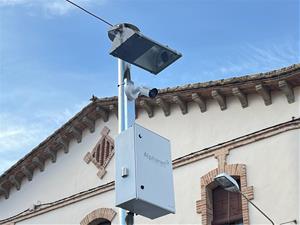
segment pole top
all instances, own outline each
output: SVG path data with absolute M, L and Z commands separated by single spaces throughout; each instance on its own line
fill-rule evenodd
M 119 23 L 121 24 L 117 24 L 113 26 L 113 27 L 109 29 L 108 34 L 110 40 L 113 41 L 115 37 L 117 34 L 118 33 L 123 31 L 123 28 L 127 28 L 131 29 L 136 32 L 140 32 L 139 28 L 136 26 L 132 24 L 128 23 Z

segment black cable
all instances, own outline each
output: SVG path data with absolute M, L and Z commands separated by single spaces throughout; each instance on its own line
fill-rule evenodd
M 271 217 L 269 217 L 257 206 L 251 201 L 240 191 L 238 192 L 253 206 L 262 214 L 263 214 L 265 218 L 266 218 L 274 225 L 276 224 L 272 221 L 273 220 L 269 218 Z
M 69 0 L 65 0 L 68 2 L 71 4 L 72 4 L 85 12 L 91 15 L 105 23 L 110 26 L 113 27 L 113 24 L 110 23 L 96 15 L 88 11 L 82 7 L 73 2 Z
M 296 219 L 294 220 L 282 223 L 280 223 L 280 225 L 293 223 L 296 224 L 297 224 L 297 220 Z

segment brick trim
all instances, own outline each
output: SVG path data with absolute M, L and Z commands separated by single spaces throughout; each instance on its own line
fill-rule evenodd
M 209 200 L 209 192 L 214 185 L 214 177 L 218 174 L 222 172 L 226 172 L 228 174 L 232 176 L 239 176 L 240 180 L 241 192 L 247 196 L 251 201 L 254 197 L 253 186 L 247 186 L 246 165 L 242 164 L 232 164 L 230 165 L 224 165 L 224 167 L 220 167 L 213 170 L 209 172 L 201 177 L 201 200 L 196 201 L 196 212 L 202 215 L 202 224 L 207 225 L 211 224 L 213 217 L 213 211 L 211 202 Z M 243 220 L 243 224 L 248 225 L 250 224 L 249 219 L 249 215 L 248 202 L 242 197 L 242 206 Z
M 117 214 L 113 209 L 109 208 L 100 208 L 93 211 L 84 217 L 84 218 L 80 223 L 80 225 L 88 225 L 92 222 L 97 219 L 105 219 L 111 222 L 113 222 L 112 221 L 116 215 Z

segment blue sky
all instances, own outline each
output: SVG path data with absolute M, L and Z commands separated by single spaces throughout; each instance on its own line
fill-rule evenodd
M 93 94 L 100 97 L 117 95 L 116 81 L 117 77 L 117 60 L 108 54 L 111 43 L 107 36 L 108 26 L 79 10 L 63 0 L 0 0 L 0 173 L 2 173 L 86 105 Z M 299 18 L 300 8 L 298 0 L 130 0 L 73 0 L 77 3 L 113 23 L 129 22 L 137 25 L 144 34 L 182 53 L 183 57 L 158 75 L 154 76 L 137 68 L 132 68 L 132 76 L 137 83 L 153 87 L 166 87 L 238 76 L 271 70 L 300 62 L 299 31 Z

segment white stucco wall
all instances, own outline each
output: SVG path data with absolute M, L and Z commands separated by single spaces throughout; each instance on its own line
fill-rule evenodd
M 266 107 L 261 97 L 257 95 L 248 95 L 249 107 L 243 109 L 236 98 L 227 98 L 227 110 L 221 111 L 218 104 L 214 101 L 207 102 L 207 112 L 201 113 L 196 104 L 189 104 L 189 114 L 183 115 L 177 107 L 173 106 L 170 116 L 165 117 L 161 110 L 156 110 L 154 118 L 149 118 L 145 112 L 140 113 L 137 122 L 171 140 L 173 159 L 207 147 L 245 135 L 273 125 L 288 121 L 293 117 L 299 117 L 300 113 L 299 100 L 300 88 L 295 88 L 296 103 L 288 104 L 285 96 L 281 93 L 272 93 L 272 105 Z M 248 184 L 254 187 L 255 202 L 278 222 L 284 222 L 299 217 L 299 161 L 300 135 L 299 131 L 290 131 L 265 140 L 233 150 L 228 157 L 229 163 L 243 163 L 247 165 Z M 70 144 L 68 154 L 58 152 L 56 164 L 47 160 L 44 173 L 36 170 L 32 181 L 23 180 L 20 192 L 12 189 L 8 200 L 0 198 L 0 220 L 11 216 L 27 208 L 38 200 L 44 203 L 54 201 L 71 195 L 109 182 L 114 179 L 114 166 L 113 159 L 107 168 L 107 173 L 102 181 L 96 176 L 97 170 L 93 163 L 87 164 L 82 160 L 86 153 L 92 149 L 100 137 L 100 133 L 104 125 L 110 128 L 112 137 L 117 136 L 117 124 L 116 117 L 112 115 L 108 123 L 98 120 L 96 124 L 96 129 L 94 133 L 84 130 L 81 144 L 73 140 Z M 146 220 L 139 217 L 135 218 L 138 223 L 201 224 L 201 216 L 196 213 L 195 201 L 200 199 L 200 177 L 209 171 L 217 167 L 217 160 L 212 157 L 174 170 L 174 181 L 176 196 L 176 214 L 163 217 L 154 221 Z M 97 208 L 105 207 L 112 208 L 114 204 L 114 192 L 110 191 L 102 195 L 85 200 L 27 220 L 21 223 L 42 224 L 46 223 L 57 224 L 78 224 L 85 215 Z M 253 224 L 265 223 L 265 219 L 249 206 L 250 212 L 250 218 Z M 277 185 L 281 179 L 290 185 L 283 188 L 283 183 Z M 281 207 L 274 207 L 274 196 L 276 196 L 276 205 Z
M 248 186 L 254 186 L 254 198 L 253 202 L 269 215 L 277 224 L 296 219 L 299 220 L 299 203 L 297 200 L 299 196 L 299 184 L 297 178 L 299 175 L 299 165 L 297 159 L 299 155 L 298 149 L 299 143 L 294 141 L 299 135 L 299 130 L 294 130 L 238 148 L 231 151 L 228 157 L 228 164 L 243 163 L 247 165 L 247 172 Z M 147 219 L 140 216 L 136 216 L 136 224 L 201 224 L 201 215 L 197 214 L 195 202 L 200 199 L 201 188 L 200 185 L 200 177 L 204 174 L 217 167 L 217 161 L 213 156 L 174 170 L 174 177 L 176 209 L 176 214 L 163 217 L 153 220 Z M 113 205 L 115 192 L 111 191 L 74 204 L 21 222 L 20 224 L 42 224 L 51 222 L 51 224 L 78 224 L 85 215 L 98 208 L 114 208 L 116 212 L 117 210 Z M 255 209 L 249 204 L 249 211 L 251 224 L 268 224 L 268 221 Z M 112 223 L 118 224 L 117 216 Z M 272 159 L 269 154 L 273 155 Z
M 113 208 L 114 204 L 114 195 L 112 191 L 111 192 L 107 192 L 95 197 L 72 204 L 54 211 L 49 212 L 23 221 L 17 224 L 24 224 L 28 225 L 35 224 L 79 224 L 82 219 L 88 214 L 94 210 L 98 208 Z M 118 223 L 117 215 L 114 219 L 113 223 L 116 224 Z
M 162 110 L 155 111 L 155 116 L 149 120 L 147 113 L 142 112 L 137 121 L 137 122 L 171 140 L 173 159 L 201 149 L 251 133 L 267 127 L 288 121 L 295 117 L 299 117 L 299 110 L 300 88 L 296 88 L 295 93 L 296 102 L 288 104 L 285 96 L 281 92 L 272 93 L 272 100 L 273 104 L 266 106 L 260 96 L 256 95 L 252 95 L 248 96 L 249 107 L 242 108 L 237 98 L 227 98 L 227 110 L 221 111 L 219 105 L 214 101 L 208 101 L 207 106 L 207 112 L 201 113 L 199 107 L 195 104 L 189 104 L 189 113 L 183 116 L 178 106 L 173 106 L 171 110 L 171 116 L 165 117 Z
M 52 163 L 49 159 L 45 164 L 45 170 L 41 173 L 37 168 L 34 172 L 33 180 L 29 182 L 27 179 L 23 179 L 21 188 L 18 192 L 15 188 L 11 189 L 11 190 L 9 199 L 5 200 L 3 196 L 0 200 L 0 219 L 16 214 L 22 211 L 38 201 L 42 203 L 46 203 L 58 200 L 88 189 L 113 181 L 114 177 L 114 167 L 113 163 L 109 164 L 107 168 L 107 173 L 101 181 L 97 176 L 97 169 L 93 163 L 86 164 L 83 159 L 86 153 L 92 150 L 101 136 L 101 130 L 103 129 L 104 125 L 110 128 L 110 136 L 115 137 L 117 130 L 116 124 L 114 119 L 110 119 L 106 124 L 101 120 L 97 120 L 95 132 L 91 133 L 87 130 L 84 131 L 82 135 L 82 142 L 78 144 L 74 139 L 69 144 L 69 153 L 66 154 L 62 151 L 58 151 L 56 163 Z
M 248 186 L 254 186 L 254 198 L 253 202 L 258 206 L 270 217 L 278 224 L 296 219 L 299 221 L 299 175 L 299 141 L 298 139 L 300 131 L 298 130 L 293 130 L 270 138 L 259 141 L 243 147 L 232 150 L 228 158 L 228 163 L 232 164 L 237 163 L 244 163 L 247 167 L 247 176 Z M 249 205 L 250 220 L 252 224 L 267 224 L 268 222 L 255 208 Z

